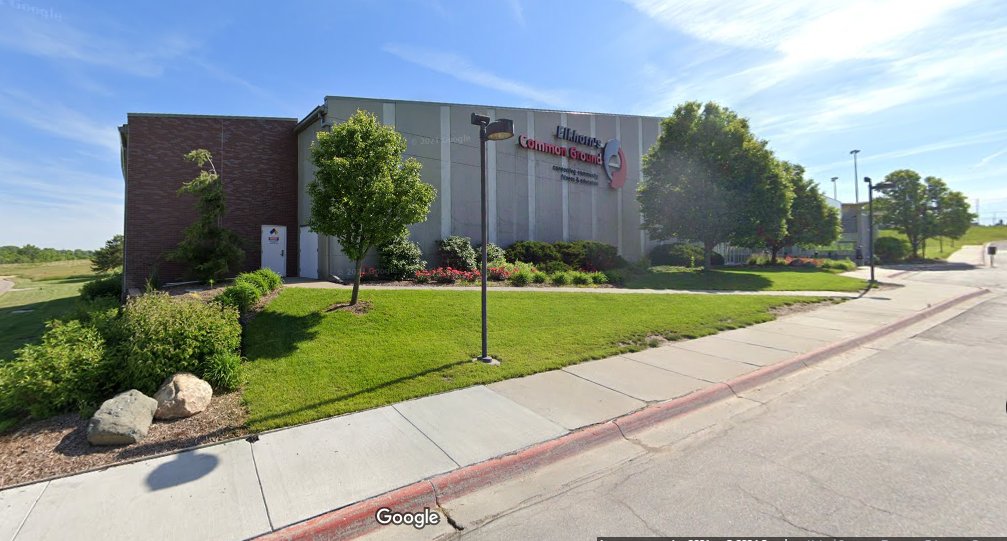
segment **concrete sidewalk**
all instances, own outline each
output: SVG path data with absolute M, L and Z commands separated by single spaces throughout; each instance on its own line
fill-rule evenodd
M 70 533 L 81 539 L 234 539 L 255 537 L 440 474 L 507 454 L 634 411 L 717 385 L 843 340 L 867 334 L 941 302 L 975 292 L 977 288 L 906 283 L 901 287 L 878 290 L 848 302 L 786 316 L 768 323 L 484 386 L 477 386 L 263 434 L 255 441 L 238 440 L 162 457 L 0 491 L 0 538 L 22 540 L 62 538 Z

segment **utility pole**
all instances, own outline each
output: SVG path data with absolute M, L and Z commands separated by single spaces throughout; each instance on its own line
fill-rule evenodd
M 859 204 L 859 180 L 857 168 L 857 156 L 861 150 L 855 149 L 850 151 L 850 154 L 853 155 L 854 161 L 854 170 L 855 199 L 855 203 Z

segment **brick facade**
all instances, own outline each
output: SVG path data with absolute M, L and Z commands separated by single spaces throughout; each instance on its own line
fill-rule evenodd
M 197 218 L 195 196 L 176 193 L 182 182 L 195 178 L 199 168 L 182 157 L 195 148 L 209 149 L 224 185 L 226 208 L 224 224 L 243 240 L 246 257 L 242 270 L 253 270 L 260 267 L 260 225 L 285 225 L 287 229 L 287 276 L 298 274 L 297 144 L 294 132 L 296 119 L 129 114 L 126 128 L 127 138 L 125 158 L 125 259 L 124 280 L 126 288 L 141 288 L 154 272 L 162 283 L 186 278 L 184 266 L 165 260 L 165 255 L 182 240 L 184 229 Z

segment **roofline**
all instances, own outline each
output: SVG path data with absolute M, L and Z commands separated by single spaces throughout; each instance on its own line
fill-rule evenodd
M 298 134 L 309 125 L 317 119 L 325 108 L 324 104 L 315 107 L 302 119 L 294 126 L 294 133 Z
M 127 119 L 130 117 L 152 117 L 183 118 L 230 119 L 255 120 L 266 120 L 289 121 L 297 122 L 299 118 L 293 117 L 279 117 L 257 116 L 225 115 L 184 114 L 176 113 L 146 113 L 132 112 L 127 114 Z
M 627 116 L 662 120 L 667 117 L 648 115 L 639 115 L 623 113 L 581 111 L 576 111 L 560 109 L 547 109 L 509 106 L 505 105 L 496 105 L 456 103 L 432 101 L 409 100 L 386 98 L 376 98 L 349 96 L 340 96 L 326 95 L 324 99 L 344 99 L 363 100 L 379 102 L 393 102 L 457 106 L 481 108 L 495 108 L 558 113 L 592 114 L 596 115 L 619 116 Z

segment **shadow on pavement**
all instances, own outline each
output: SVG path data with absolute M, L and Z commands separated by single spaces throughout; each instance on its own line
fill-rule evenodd
M 202 454 L 197 450 L 175 455 L 173 460 L 164 463 L 155 468 L 147 477 L 146 483 L 149 488 L 155 491 L 180 485 L 200 479 L 214 470 L 219 465 L 219 460 L 215 455 Z

